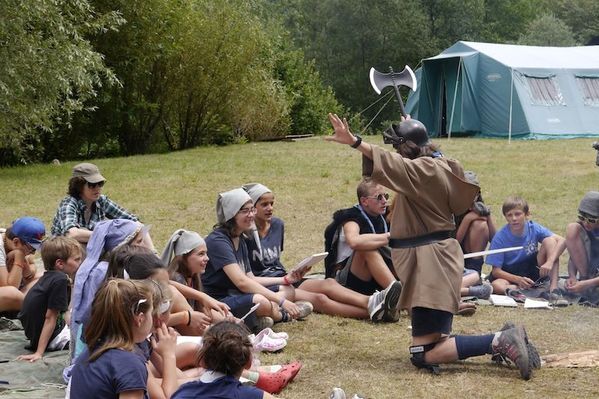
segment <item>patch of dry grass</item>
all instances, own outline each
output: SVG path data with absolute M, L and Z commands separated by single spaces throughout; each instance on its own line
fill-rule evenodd
M 144 222 L 153 224 L 152 235 L 160 250 L 173 230 L 181 227 L 207 234 L 214 225 L 216 193 L 255 181 L 268 185 L 276 194 L 276 212 L 286 223 L 285 261 L 289 265 L 323 248 L 323 231 L 333 211 L 355 203 L 355 187 L 360 178 L 360 156 L 356 151 L 315 138 L 293 143 L 281 142 L 202 148 L 168 154 L 96 160 L 108 181 L 104 190 L 111 198 L 141 216 Z M 413 369 L 407 351 L 410 333 L 406 316 L 395 325 L 375 325 L 365 322 L 313 314 L 305 321 L 279 326 L 292 336 L 288 347 L 280 354 L 260 356 L 265 365 L 300 358 L 305 365 L 297 380 L 280 396 L 290 398 L 326 398 L 333 386 L 342 386 L 349 393 L 359 392 L 369 398 L 426 397 L 558 397 L 569 395 L 596 398 L 599 392 L 596 382 L 599 375 L 596 369 L 541 369 L 528 383 L 519 379 L 515 370 L 494 366 L 487 356 L 446 366 L 440 377 Z M 598 167 L 594 166 L 595 154 L 588 140 L 508 142 L 482 139 L 439 140 L 445 153 L 460 160 L 465 168 L 477 171 L 485 200 L 492 208 L 497 227 L 505 224 L 500 211 L 501 203 L 509 194 L 519 194 L 529 201 L 534 219 L 562 235 L 567 223 L 575 219 L 578 202 L 586 191 L 597 188 Z M 497 330 L 506 319 L 525 323 L 530 335 L 543 354 L 596 349 L 599 333 L 598 310 L 579 307 L 542 311 L 481 307 L 472 318 L 455 318 L 455 333 L 481 333 Z M 17 217 L 24 215 L 39 216 L 49 227 L 57 205 L 65 192 L 73 161 L 60 166 L 46 165 L 0 169 L 1 197 L 0 225 L 5 226 Z M 365 141 L 381 143 L 380 137 L 367 137 Z M 562 272 L 567 260 L 564 255 L 562 262 Z

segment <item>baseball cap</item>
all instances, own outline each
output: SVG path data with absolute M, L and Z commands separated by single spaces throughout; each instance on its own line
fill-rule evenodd
M 106 180 L 100 173 L 99 168 L 95 165 L 91 163 L 81 163 L 74 166 L 72 173 L 72 177 L 83 177 L 87 182 L 92 183 L 98 183 Z
M 22 217 L 15 220 L 11 227 L 12 234 L 32 246 L 34 249 L 39 250 L 45 234 L 45 227 L 42 221 L 33 217 Z

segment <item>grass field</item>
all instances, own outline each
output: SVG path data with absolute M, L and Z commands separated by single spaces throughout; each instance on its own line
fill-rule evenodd
M 248 182 L 261 182 L 273 190 L 276 196 L 276 214 L 287 222 L 284 259 L 288 266 L 307 255 L 323 250 L 323 231 L 335 209 L 355 204 L 355 187 L 360 178 L 360 154 L 355 150 L 314 138 L 296 142 L 278 142 L 202 148 L 168 154 L 94 160 L 108 180 L 103 192 L 153 226 L 151 233 L 159 251 L 173 230 L 180 227 L 208 234 L 216 220 L 215 209 L 216 194 Z M 287 398 L 325 398 L 333 386 L 341 386 L 350 394 L 358 392 L 369 398 L 426 397 L 434 398 L 457 397 L 530 398 L 574 396 L 579 397 L 598 397 L 598 369 L 541 369 L 527 382 L 519 380 L 517 371 L 491 364 L 487 356 L 446 366 L 441 376 L 432 376 L 411 367 L 407 350 L 409 343 L 408 320 L 404 315 L 398 324 L 381 325 L 314 314 L 305 321 L 276 326 L 292 335 L 288 347 L 281 354 L 261 355 L 262 363 L 269 364 L 298 359 L 305 363 L 298 379 L 279 396 Z M 529 201 L 533 219 L 562 235 L 568 222 L 575 220 L 578 201 L 587 190 L 598 190 L 597 181 L 599 170 L 594 163 L 596 154 L 587 140 L 512 142 L 482 139 L 438 140 L 446 155 L 459 159 L 465 167 L 478 174 L 486 203 L 491 206 L 497 227 L 505 224 L 500 211 L 501 203 L 509 194 L 519 194 Z M 507 320 L 525 323 L 530 335 L 542 354 L 596 349 L 599 332 L 599 310 L 574 306 L 569 308 L 543 311 L 481 307 L 473 318 L 455 318 L 454 333 L 474 333 L 495 331 Z M 49 229 L 57 204 L 65 193 L 73 162 L 59 164 L 0 169 L 0 226 L 6 226 L 15 218 L 25 215 L 40 217 Z M 380 137 L 366 137 L 366 141 L 381 144 Z M 561 263 L 563 272 L 568 258 L 562 255 Z

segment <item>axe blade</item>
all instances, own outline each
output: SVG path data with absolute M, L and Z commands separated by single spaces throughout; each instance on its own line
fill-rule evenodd
M 417 91 L 417 82 L 415 74 L 410 67 L 406 65 L 402 71 L 398 73 L 383 73 L 379 72 L 372 66 L 369 73 L 370 82 L 376 93 L 380 95 L 381 91 L 388 86 L 396 86 L 394 87 L 404 86 L 408 87 L 413 91 Z

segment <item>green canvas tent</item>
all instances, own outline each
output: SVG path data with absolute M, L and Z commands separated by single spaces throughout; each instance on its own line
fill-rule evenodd
M 599 135 L 599 46 L 569 47 L 542 47 L 481 43 L 460 41 L 436 56 L 423 60 L 422 65 L 416 72 L 418 83 L 417 91 L 411 94 L 406 104 L 406 111 L 424 123 L 432 136 L 473 135 L 496 137 L 537 139 L 586 137 Z

